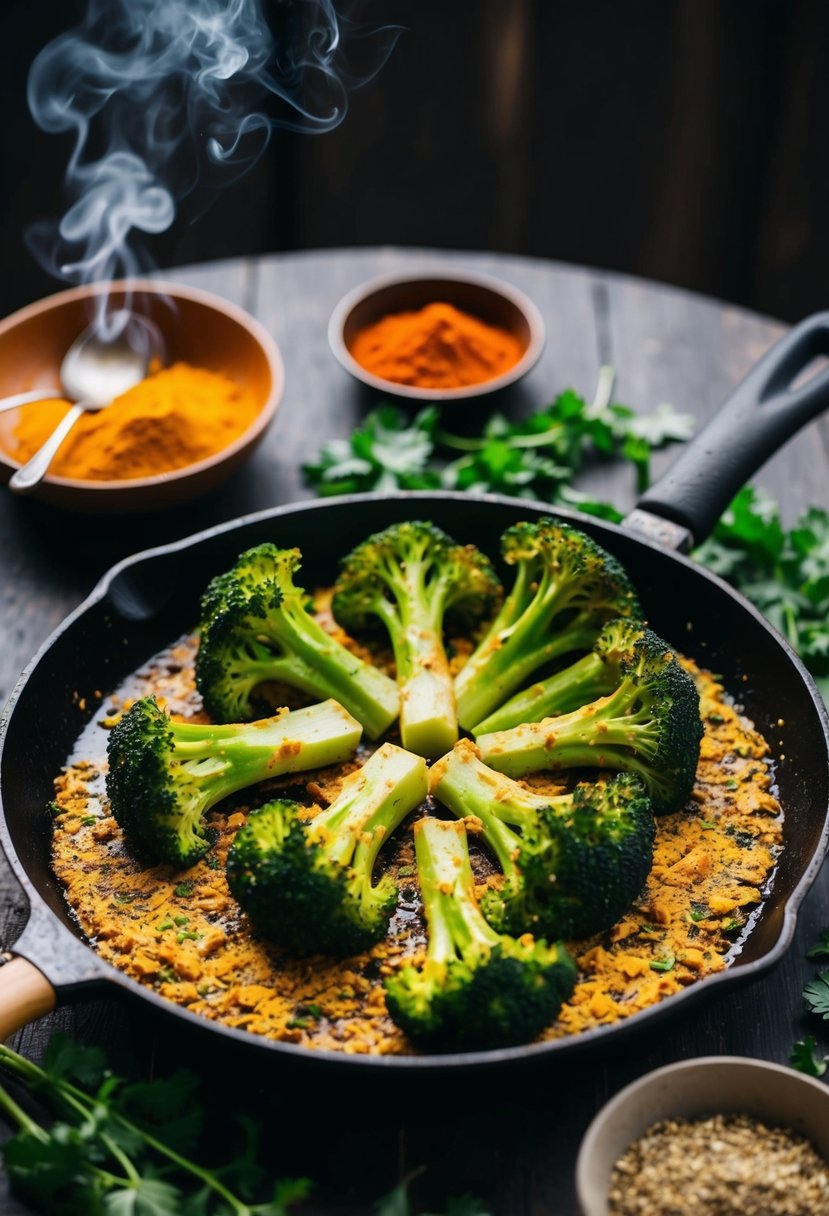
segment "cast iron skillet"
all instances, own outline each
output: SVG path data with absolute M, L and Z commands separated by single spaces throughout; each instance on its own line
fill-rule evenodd
M 339 557 L 372 531 L 404 518 L 429 518 L 458 538 L 496 555 L 500 533 L 511 523 L 545 511 L 545 507 L 499 497 L 429 493 L 355 497 L 277 508 L 130 558 L 115 567 L 44 645 L 22 676 L 5 711 L 0 754 L 0 838 L 28 898 L 31 916 L 15 948 L 16 958 L 0 970 L 0 1038 L 62 1001 L 118 989 L 208 1034 L 243 1044 L 245 1051 L 297 1057 L 347 1068 L 393 1072 L 503 1064 L 581 1051 L 650 1024 L 732 984 L 754 977 L 778 961 L 792 939 L 797 909 L 821 865 L 829 838 L 829 720 L 812 680 L 790 648 L 733 589 L 676 551 L 704 538 L 738 487 L 782 442 L 829 404 L 829 369 L 796 388 L 790 386 L 817 355 L 829 354 L 829 312 L 802 322 L 767 355 L 621 527 L 562 511 L 554 513 L 580 525 L 619 558 L 634 581 L 652 627 L 702 664 L 718 672 L 769 741 L 778 762 L 779 795 L 786 812 L 785 847 L 769 896 L 739 958 L 729 971 L 712 976 L 631 1019 L 565 1039 L 490 1052 L 432 1056 L 376 1057 L 312 1051 L 213 1023 L 167 1001 L 106 963 L 84 942 L 67 909 L 49 863 L 50 820 L 44 809 L 52 795 L 52 780 L 71 750 L 86 716 L 78 708 L 79 695 L 94 707 L 94 689 L 113 690 L 125 677 L 194 624 L 199 594 L 211 576 L 229 566 L 242 549 L 266 541 L 302 548 L 305 586 L 332 580 Z

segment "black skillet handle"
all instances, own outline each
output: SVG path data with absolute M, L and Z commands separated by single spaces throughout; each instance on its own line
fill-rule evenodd
M 636 509 L 688 528 L 695 544 L 706 538 L 738 490 L 799 429 L 829 407 L 829 367 L 822 369 L 798 388 L 791 385 L 816 357 L 829 355 L 829 311 L 806 318 L 776 344 L 748 374 L 706 426 L 684 449 L 668 470 L 640 499 Z

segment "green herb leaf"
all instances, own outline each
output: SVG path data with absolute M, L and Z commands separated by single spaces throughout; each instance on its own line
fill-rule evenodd
M 819 940 L 807 953 L 807 958 L 814 959 L 829 958 L 829 928 L 825 928 L 821 932 Z
M 108 1194 L 104 1201 L 104 1211 L 107 1216 L 179 1216 L 181 1192 L 178 1187 L 158 1178 L 144 1178 L 132 1187 Z
M 43 1069 L 50 1081 L 73 1080 L 90 1089 L 98 1086 L 103 1079 L 106 1071 L 106 1055 L 100 1047 L 81 1045 L 62 1032 L 57 1032 L 52 1036 L 44 1053 L 43 1062 Z
M 810 1076 L 820 1077 L 825 1074 L 829 1065 L 829 1057 L 817 1051 L 816 1042 L 813 1036 L 809 1036 L 804 1040 L 797 1041 L 792 1048 L 789 1058 L 789 1064 L 794 1068 Z
M 817 977 L 804 987 L 804 997 L 810 1011 L 819 1015 L 825 1020 L 829 1020 L 829 971 L 820 972 Z

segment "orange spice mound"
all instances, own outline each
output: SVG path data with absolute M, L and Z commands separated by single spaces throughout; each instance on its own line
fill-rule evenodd
M 273 1039 L 351 1054 L 400 1054 L 413 1050 L 386 1012 L 383 979 L 408 962 L 422 960 L 425 940 L 409 820 L 388 847 L 385 865 L 400 887 L 400 903 L 386 939 L 365 953 L 343 961 L 320 957 L 294 958 L 253 934 L 229 891 L 223 871 L 227 850 L 251 807 L 240 798 L 214 810 L 208 818 L 217 838 L 210 854 L 184 873 L 163 865 L 147 868 L 129 854 L 107 804 L 104 789 L 106 731 L 133 697 L 155 692 L 175 715 L 205 721 L 193 682 L 194 639 L 188 637 L 157 658 L 110 701 L 80 739 L 77 754 L 57 779 L 52 864 L 79 925 L 100 955 L 129 976 L 199 1016 Z M 653 868 L 643 891 L 617 926 L 584 942 L 570 943 L 581 973 L 575 991 L 541 1039 L 559 1038 L 622 1020 L 727 967 L 750 929 L 782 847 L 783 827 L 764 740 L 730 704 L 716 678 L 687 662 L 700 690 L 705 731 L 694 793 L 686 808 L 658 819 Z M 292 778 L 287 795 L 319 808 L 330 804 L 353 762 Z M 472 837 L 473 865 L 480 894 L 498 876 Z M 538 793 L 563 793 L 561 775 L 539 774 L 524 782 Z M 259 804 L 278 793 L 275 782 L 245 793 Z M 326 602 L 318 600 L 321 620 L 327 627 Z
M 159 475 L 197 462 L 221 451 L 246 431 L 258 413 L 254 396 L 222 373 L 178 363 L 146 377 L 100 412 L 87 412 L 78 420 L 50 466 L 51 474 L 79 480 L 124 480 Z M 67 401 L 46 400 L 23 406 L 11 437 L 3 439 L 7 451 L 17 462 L 24 463 L 43 445 L 69 407 Z
M 423 388 L 454 388 L 477 384 L 497 377 L 516 364 L 523 354 L 522 345 L 515 335 L 504 329 L 490 325 L 446 303 L 435 302 L 417 311 L 392 314 L 358 332 L 350 347 L 351 354 L 361 366 L 378 377 L 396 383 Z

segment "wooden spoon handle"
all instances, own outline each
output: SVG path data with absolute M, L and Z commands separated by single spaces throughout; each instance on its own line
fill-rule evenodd
M 23 957 L 16 957 L 0 968 L 0 1041 L 4 1041 L 17 1030 L 54 1009 L 56 1004 L 55 990 L 40 970 Z

